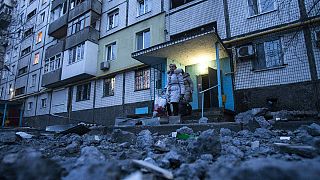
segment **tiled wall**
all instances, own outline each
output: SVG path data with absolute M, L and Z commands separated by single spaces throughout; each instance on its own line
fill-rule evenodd
M 300 31 L 295 35 L 295 33 L 285 34 L 281 35 L 282 51 L 284 54 L 284 64 L 288 64 L 284 68 L 276 69 L 269 70 L 256 72 L 252 70 L 252 65 L 251 61 L 238 62 L 236 66 L 235 81 L 235 90 L 251 88 L 268 86 L 301 82 L 311 80 L 307 55 L 306 49 L 303 32 Z M 289 40 L 293 38 L 294 35 L 295 37 L 293 41 Z
M 300 16 L 299 8 L 298 4 L 298 0 L 277 0 L 277 8 L 273 11 L 263 14 L 251 17 L 249 17 L 247 0 L 228 0 L 230 25 L 231 32 L 231 36 L 237 36 L 259 30 L 265 29 L 270 27 L 288 23 L 294 21 L 299 20 Z

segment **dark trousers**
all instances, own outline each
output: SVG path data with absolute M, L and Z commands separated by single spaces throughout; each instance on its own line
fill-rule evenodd
M 174 102 L 172 103 L 167 103 L 167 107 L 168 115 L 170 116 L 174 115 L 172 116 L 178 116 L 179 112 L 179 103 Z M 172 104 L 173 108 L 173 115 L 172 113 L 170 104 Z

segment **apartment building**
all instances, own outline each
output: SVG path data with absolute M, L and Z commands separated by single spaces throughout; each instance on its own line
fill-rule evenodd
M 285 109 L 319 110 L 318 94 L 320 73 L 319 22 L 320 3 L 312 0 L 170 0 L 54 0 L 24 0 L 16 3 L 11 10 L 13 15 L 7 29 L 14 34 L 5 50 L 5 65 L 10 69 L 3 69 L 0 86 L 2 104 L 15 103 L 11 108 L 19 111 L 2 110 L 8 115 L 3 117 L 3 126 L 9 123 L 8 116 L 19 116 L 19 123 L 39 127 L 43 127 L 49 124 L 62 124 L 82 121 L 107 125 L 113 125 L 115 117 L 137 114 L 146 114 L 152 112 L 153 101 L 165 87 L 167 66 L 172 62 L 189 73 L 196 86 L 194 90 L 192 105 L 193 109 L 209 108 L 223 108 L 234 111 L 242 111 L 255 107 L 269 106 L 277 110 Z M 215 85 L 218 86 L 204 95 L 205 100 L 203 104 L 200 92 Z

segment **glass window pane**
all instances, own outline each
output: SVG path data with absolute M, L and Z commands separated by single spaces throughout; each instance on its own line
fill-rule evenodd
M 145 31 L 144 34 L 144 48 L 146 48 L 150 47 L 150 31 Z

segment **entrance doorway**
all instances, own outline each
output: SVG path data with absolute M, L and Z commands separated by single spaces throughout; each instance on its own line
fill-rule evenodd
M 208 67 L 208 74 L 201 75 L 197 76 L 197 78 L 198 92 L 200 92 L 218 84 L 217 77 L 217 70 L 214 69 L 210 67 Z M 218 89 L 216 88 L 212 89 L 212 90 L 205 92 L 204 97 L 204 108 L 207 109 L 215 107 L 218 107 Z M 199 108 L 202 108 L 202 94 L 198 93 L 198 97 Z

